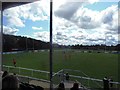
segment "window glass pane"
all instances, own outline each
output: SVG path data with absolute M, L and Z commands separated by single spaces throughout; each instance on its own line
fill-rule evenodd
M 53 80 L 55 84 L 59 84 L 61 82 L 65 82 L 65 84 L 68 83 L 66 79 L 66 73 L 70 74 L 71 75 L 70 80 L 70 82 L 77 82 L 81 83 L 81 85 L 88 87 L 94 87 L 92 88 L 98 87 L 102 88 L 102 80 L 105 76 L 109 78 L 111 78 L 112 77 L 114 81 L 118 81 L 118 54 L 117 50 L 118 40 L 118 2 L 93 2 L 89 1 L 91 2 L 83 2 L 77 1 L 78 2 L 72 1 L 54 1 L 53 10 L 53 46 L 54 50 L 53 54 L 53 70 L 54 72 L 58 72 L 53 78 L 55 79 Z M 101 80 L 101 82 L 97 82 L 97 80 L 89 80 L 88 77 Z M 86 77 L 82 80 L 81 77 Z
M 10 8 L 4 10 L 3 15 L 3 34 L 4 32 L 3 39 L 3 52 L 4 50 L 3 59 L 3 63 L 4 67 L 3 69 L 8 71 L 11 73 L 15 73 L 19 75 L 28 76 L 33 78 L 37 78 L 37 80 L 31 79 L 30 81 L 29 79 L 29 84 L 35 84 L 44 88 L 49 88 L 49 83 L 47 82 L 49 79 L 49 15 L 49 1 L 47 0 L 39 0 L 41 1 L 29 2 L 26 4 Z M 26 79 L 22 80 L 23 78 L 21 80 L 25 82 L 27 83 L 28 81 L 28 79 Z M 41 81 L 40 83 L 39 79 L 46 81 L 46 82 Z

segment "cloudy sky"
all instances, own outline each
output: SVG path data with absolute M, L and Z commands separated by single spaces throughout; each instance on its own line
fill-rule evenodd
M 68 45 L 83 44 L 85 45 L 98 44 L 116 45 L 119 42 L 118 37 L 119 33 L 118 32 L 118 1 L 116 0 L 112 0 L 112 2 L 101 2 L 101 0 L 83 0 L 76 0 L 76 2 L 73 0 L 53 0 L 53 42 L 56 43 L 64 45 Z M 30 37 L 33 38 L 44 41 L 49 42 L 49 22 L 50 14 L 49 16 L 50 9 L 50 5 L 49 0 L 42 0 L 36 2 L 16 7 L 5 10 L 4 9 L 3 15 L 4 15 L 3 19 L 3 23 L 4 33 L 13 35 Z

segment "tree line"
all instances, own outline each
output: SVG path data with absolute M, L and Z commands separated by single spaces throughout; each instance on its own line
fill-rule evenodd
M 106 44 L 102 44 L 100 45 L 72 45 L 71 47 L 72 49 L 76 49 L 89 50 L 99 50 L 97 51 L 102 50 L 103 50 L 106 51 L 104 50 L 109 51 L 120 51 L 120 44 L 118 44 L 114 46 L 113 45 L 109 46 L 105 45 Z
M 9 35 L 3 34 L 3 51 L 6 52 L 10 51 L 8 52 L 13 51 L 18 51 L 33 50 L 48 49 L 49 49 L 49 43 L 48 42 L 44 42 L 39 40 L 34 39 L 25 37 L 23 36 L 19 36 Z
M 4 52 L 17 51 L 23 51 L 27 50 L 25 51 L 31 50 L 35 50 L 48 49 L 50 48 L 50 44 L 49 42 L 45 42 L 40 40 L 32 39 L 34 38 L 29 38 L 22 36 L 18 36 L 3 34 L 3 50 Z M 60 48 L 58 49 L 63 48 L 77 49 L 84 50 L 103 50 L 116 51 L 120 51 L 120 44 L 119 44 L 115 46 L 111 45 L 112 46 L 107 46 L 103 44 L 101 45 L 78 45 L 80 44 L 76 45 L 69 45 L 67 46 L 63 45 L 53 44 L 53 48 Z

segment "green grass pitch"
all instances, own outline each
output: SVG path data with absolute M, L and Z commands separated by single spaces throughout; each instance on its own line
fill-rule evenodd
M 118 79 L 118 56 L 117 54 L 103 53 L 94 53 L 96 52 L 90 53 L 86 53 L 75 51 L 74 52 L 70 51 L 68 51 L 65 55 L 62 50 L 55 50 L 53 53 L 53 71 L 56 72 L 62 69 L 68 69 L 79 70 L 85 73 L 89 76 L 93 78 L 103 79 L 106 76 L 112 76 L 115 81 L 119 80 Z M 47 51 L 41 51 L 39 52 L 27 52 L 15 54 L 9 54 L 3 55 L 3 63 L 4 65 L 13 66 L 12 60 L 14 59 L 12 58 L 16 59 L 17 63 L 17 67 L 21 67 L 33 69 L 49 71 L 49 52 Z

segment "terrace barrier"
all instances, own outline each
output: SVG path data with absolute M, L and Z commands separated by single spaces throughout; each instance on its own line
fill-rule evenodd
M 9 66 L 3 65 L 3 71 L 5 71 L 5 70 L 11 73 L 15 73 L 21 75 L 32 77 L 40 79 L 49 80 L 49 72 L 48 71 L 38 70 L 26 68 L 20 67 Z
M 62 81 L 63 82 L 76 82 L 80 83 L 83 88 L 91 89 L 94 90 L 103 88 L 103 80 L 99 79 L 92 78 L 88 76 L 88 75 L 81 71 L 77 70 L 65 69 L 63 69 L 59 71 L 53 75 L 53 82 L 57 84 L 58 84 Z M 116 89 L 114 90 L 118 89 L 116 90 L 120 89 L 120 82 L 108 82 L 113 84 L 113 87 L 112 88 Z M 70 79 L 71 80 L 67 81 L 65 79 L 66 73 L 69 73 Z
M 63 69 L 55 73 L 54 71 L 53 74 L 53 84 L 56 85 L 57 85 L 61 82 L 67 82 L 65 79 L 66 73 L 69 73 L 70 78 L 70 82 L 78 82 L 80 83 L 82 87 L 87 88 L 103 88 L 103 80 L 99 79 L 92 78 L 88 76 L 88 75 L 81 71 L 77 70 L 65 69 Z M 9 66 L 3 65 L 3 71 L 5 71 L 5 70 L 11 73 L 17 73 L 15 74 L 21 75 L 25 77 L 29 77 L 34 78 L 37 80 L 38 78 L 38 80 L 50 82 L 49 80 L 49 76 L 50 72 L 41 70 L 30 69 L 26 68 L 20 67 Z M 119 88 L 120 90 L 120 82 L 109 82 L 113 84 L 113 88 Z

